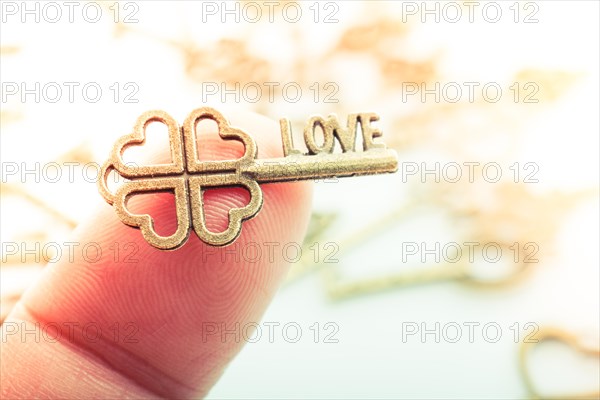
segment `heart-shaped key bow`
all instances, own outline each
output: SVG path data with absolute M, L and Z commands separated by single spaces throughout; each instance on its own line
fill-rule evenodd
M 397 171 L 397 159 L 395 151 L 386 149 L 383 144 L 374 142 L 374 138 L 381 136 L 381 132 L 368 125 L 379 118 L 374 114 L 355 114 L 349 117 L 349 126 L 343 129 L 333 114 L 326 120 L 320 117 L 312 117 L 304 133 L 309 149 L 309 154 L 301 154 L 298 150 L 294 150 L 288 121 L 281 120 L 283 146 L 285 157 L 274 159 L 256 159 L 257 147 L 253 138 L 241 130 L 232 127 L 217 110 L 207 107 L 203 107 L 195 110 L 189 115 L 180 129 L 176 121 L 164 111 L 149 111 L 139 117 L 131 134 L 123 136 L 115 143 L 108 161 L 103 164 L 98 182 L 100 192 L 107 202 L 114 206 L 117 214 L 123 223 L 140 229 L 145 240 L 158 249 L 173 250 L 184 244 L 192 227 L 200 239 L 213 246 L 222 246 L 232 243 L 240 234 L 243 221 L 255 216 L 262 207 L 263 198 L 259 183 L 372 174 Z M 154 223 L 150 215 L 134 215 L 127 209 L 127 201 L 134 195 L 155 192 L 172 192 L 175 196 L 176 214 L 178 223 L 176 232 L 169 236 L 161 236 L 154 230 Z M 207 227 L 204 211 L 203 192 L 208 188 L 239 186 L 247 189 L 250 195 L 250 202 L 244 207 L 230 209 L 227 229 L 221 232 L 212 232 Z M 172 163 L 167 164 L 144 166 L 128 166 L 123 160 L 123 153 L 128 146 L 144 144 L 146 137 L 146 128 L 150 122 L 160 122 L 168 127 Z M 216 122 L 221 139 L 239 141 L 245 146 L 244 154 L 236 160 L 202 161 L 198 159 L 196 128 L 198 121 L 209 119 Z M 127 180 L 113 193 L 108 189 L 107 180 L 112 170 Z M 357 123 L 361 124 L 364 142 L 364 151 L 354 152 Z M 326 145 L 320 147 L 316 145 L 314 132 L 317 125 L 324 131 Z M 334 137 L 340 140 L 344 153 L 333 154 Z
M 257 182 L 248 178 L 239 172 L 239 166 L 253 161 L 257 153 L 256 143 L 250 136 L 238 129 L 232 128 L 218 111 L 207 107 L 194 110 L 189 116 L 181 129 L 173 118 L 163 111 L 149 111 L 139 117 L 131 134 L 121 137 L 114 146 L 109 160 L 103 165 L 99 182 L 100 192 L 108 203 L 113 205 L 122 222 L 141 229 L 142 235 L 149 244 L 160 249 L 176 249 L 187 240 L 191 225 L 202 240 L 212 245 L 219 246 L 226 245 L 234 241 L 240 233 L 242 221 L 255 215 L 262 206 L 262 192 Z M 202 192 L 207 187 L 243 186 L 250 192 L 250 202 L 242 208 L 234 208 L 229 211 L 229 223 L 226 230 L 216 233 L 208 230 L 204 213 Z M 127 208 L 127 199 L 136 194 L 164 191 L 174 193 L 178 226 L 175 233 L 165 237 L 156 233 L 152 218 L 148 215 L 134 215 Z M 136 166 L 126 165 L 122 158 L 125 149 L 131 145 L 144 144 L 146 137 L 145 131 L 148 124 L 155 121 L 165 124 L 168 128 L 172 163 L 153 166 Z M 242 142 L 245 148 L 243 156 L 237 160 L 209 161 L 199 161 L 198 156 L 196 134 L 196 124 L 203 119 L 211 119 L 217 123 L 220 137 L 225 140 L 236 140 Z M 119 187 L 113 195 L 107 187 L 108 174 L 113 170 L 129 180 Z

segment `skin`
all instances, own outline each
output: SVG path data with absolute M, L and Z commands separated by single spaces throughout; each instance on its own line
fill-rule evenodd
M 292 242 L 301 243 L 310 216 L 311 184 L 306 182 L 263 185 L 264 205 L 256 218 L 244 222 L 241 235 L 232 245 L 218 248 L 205 244 L 192 232 L 187 243 L 177 251 L 160 251 L 148 245 L 137 230 L 121 223 L 111 206 L 105 203 L 98 205 L 91 217 L 74 231 L 72 241 L 79 243 L 72 260 L 62 256 L 59 262 L 47 266 L 39 280 L 29 288 L 2 325 L 0 392 L 0 398 L 187 398 L 205 396 L 246 341 L 231 334 L 221 336 L 221 329 L 234 330 L 237 322 L 242 327 L 249 323 L 258 323 L 285 276 L 289 265 L 283 258 L 282 244 Z M 233 125 L 251 134 L 257 142 L 260 157 L 282 157 L 278 123 L 254 114 L 226 113 Z M 245 205 L 248 199 L 247 192 L 233 187 L 207 191 L 205 207 L 209 228 L 217 231 L 227 226 L 227 209 Z M 159 233 L 166 234 L 175 230 L 176 222 L 172 197 L 156 194 L 132 198 L 131 211 L 151 214 Z M 204 133 L 213 133 L 200 141 L 199 157 L 207 159 L 229 158 L 241 154 L 242 148 L 220 140 L 210 128 L 203 128 Z M 92 249 L 86 258 L 80 248 L 93 241 L 103 250 L 99 260 L 92 263 L 95 254 Z M 149 160 L 164 160 L 168 153 L 163 145 Z M 137 247 L 134 263 L 124 257 Z M 116 260 L 114 251 L 109 249 L 116 243 L 121 250 Z M 256 243 L 262 252 L 262 257 L 256 257 Z

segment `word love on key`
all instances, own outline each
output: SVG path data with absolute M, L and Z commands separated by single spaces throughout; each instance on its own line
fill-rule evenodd
M 378 116 L 370 112 L 349 115 L 347 126 L 342 126 L 333 114 L 326 119 L 318 116 L 311 117 L 304 128 L 304 140 L 309 153 L 303 154 L 293 146 L 290 122 L 284 118 L 280 122 L 284 154 L 284 158 L 266 159 L 256 159 L 257 145 L 253 138 L 241 130 L 230 126 L 223 116 L 215 109 L 204 107 L 195 110 L 188 116 L 181 128 L 165 111 L 149 111 L 139 117 L 131 134 L 121 137 L 114 145 L 110 158 L 102 167 L 99 182 L 99 191 L 108 203 L 112 205 L 123 223 L 140 229 L 145 240 L 154 247 L 166 250 L 176 249 L 185 243 L 192 228 L 201 240 L 213 246 L 223 246 L 232 243 L 240 234 L 243 221 L 254 217 L 262 207 L 263 197 L 259 183 L 264 183 L 327 178 L 395 172 L 397 168 L 397 153 L 374 140 L 383 134 L 370 124 L 378 120 Z M 174 192 L 178 226 L 175 233 L 169 236 L 161 236 L 154 230 L 154 223 L 150 215 L 134 215 L 127 209 L 127 201 L 136 194 L 146 194 L 156 192 Z M 207 227 L 203 204 L 203 193 L 207 188 L 241 186 L 249 191 L 250 201 L 245 207 L 230 209 L 228 228 L 221 232 L 212 232 Z M 171 163 L 167 164 L 140 166 L 127 165 L 123 160 L 123 153 L 128 146 L 144 144 L 146 137 L 146 128 L 152 122 L 159 122 L 166 125 L 170 141 Z M 225 140 L 237 140 L 245 146 L 244 154 L 236 160 L 203 161 L 199 159 L 197 144 L 196 127 L 200 121 L 206 119 L 213 120 L 217 124 L 219 136 Z M 107 186 L 108 175 L 113 171 L 125 178 L 125 182 L 112 193 Z M 359 124 L 361 128 L 363 147 L 357 151 L 355 143 Z M 325 139 L 317 140 L 315 132 L 319 126 Z M 342 152 L 333 153 L 336 141 Z

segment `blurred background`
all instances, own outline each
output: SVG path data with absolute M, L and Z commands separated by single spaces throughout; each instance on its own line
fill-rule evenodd
M 315 181 L 314 216 L 300 257 L 293 257 L 291 273 L 251 339 L 208 396 L 212 398 L 508 398 L 597 396 L 600 389 L 598 176 L 599 166 L 599 4 L 595 2 L 496 2 L 318 1 L 286 2 L 115 1 L 77 2 L 72 10 L 62 3 L 2 1 L 1 36 L 1 144 L 2 174 L 0 231 L 2 244 L 1 290 L 3 318 L 46 263 L 65 257 L 70 231 L 102 201 L 96 189 L 97 170 L 117 138 L 129 132 L 140 113 L 161 108 L 181 122 L 190 111 L 206 103 L 228 114 L 244 108 L 276 119 L 289 117 L 296 137 L 310 115 L 336 113 L 342 122 L 350 112 L 378 112 L 384 142 L 399 153 L 399 171 L 394 175 Z

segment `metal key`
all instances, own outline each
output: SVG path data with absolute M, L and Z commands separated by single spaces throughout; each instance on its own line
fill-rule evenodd
M 338 271 L 332 266 L 322 269 L 322 274 L 329 296 L 334 299 L 340 299 L 362 294 L 373 293 L 393 288 L 413 286 L 446 281 L 457 281 L 475 287 L 483 288 L 500 287 L 511 284 L 525 277 L 527 272 L 531 271 L 530 264 L 524 261 L 516 263 L 516 268 L 507 276 L 490 279 L 483 279 L 475 274 L 473 268 L 467 264 L 461 263 L 447 263 L 425 268 L 378 277 L 363 279 L 352 282 L 341 282 Z M 396 209 L 363 228 L 350 234 L 339 242 L 339 248 L 338 255 L 367 241 L 376 234 L 388 228 L 415 208 L 421 201 L 415 200 Z M 506 243 L 501 246 L 508 249 L 510 244 Z
M 532 399 L 561 400 L 590 399 L 596 399 L 600 398 L 600 387 L 583 392 L 575 393 L 563 393 L 554 395 L 550 395 L 539 391 L 532 376 L 532 364 L 529 360 L 534 348 L 545 342 L 550 341 L 561 342 L 580 354 L 591 358 L 600 359 L 600 348 L 597 341 L 597 336 L 591 335 L 587 341 L 585 337 L 577 335 L 563 328 L 547 326 L 540 328 L 535 324 L 533 324 L 535 330 L 521 342 L 519 354 L 519 370 L 525 385 Z M 560 359 L 555 362 L 560 364 Z
M 188 116 L 181 129 L 173 118 L 163 111 L 149 111 L 139 117 L 132 133 L 120 138 L 114 146 L 110 157 L 102 168 L 99 190 L 107 202 L 113 205 L 118 216 L 124 223 L 140 229 L 145 240 L 154 247 L 169 250 L 176 249 L 185 243 L 192 227 L 202 241 L 214 246 L 223 246 L 231 243 L 240 235 L 242 222 L 255 216 L 262 207 L 263 198 L 259 183 L 319 179 L 395 172 L 398 166 L 396 152 L 375 141 L 383 133 L 370 124 L 380 118 L 371 112 L 349 115 L 347 125 L 343 126 L 334 115 L 324 118 L 316 116 L 310 118 L 303 132 L 308 153 L 303 154 L 293 146 L 290 122 L 284 119 L 280 120 L 284 158 L 256 159 L 257 146 L 253 138 L 241 130 L 231 126 L 219 112 L 211 108 L 205 107 L 195 110 Z M 150 215 L 133 215 L 127 208 L 127 200 L 136 193 L 162 192 L 174 192 L 178 227 L 173 235 L 165 237 L 157 234 Z M 228 228 L 222 232 L 213 232 L 207 229 L 203 206 L 203 193 L 207 188 L 242 186 L 250 192 L 250 201 L 245 207 L 230 209 Z M 168 128 L 172 160 L 170 164 L 143 166 L 126 165 L 122 159 L 123 152 L 129 145 L 145 143 L 145 130 L 148 124 L 154 121 L 162 122 Z M 196 137 L 197 122 L 209 118 L 217 123 L 219 134 L 222 139 L 241 141 L 245 147 L 244 153 L 238 160 L 208 161 L 199 160 Z M 113 193 L 108 189 L 107 177 L 112 170 L 129 180 Z M 363 145 L 360 151 L 356 150 L 356 139 L 359 123 L 361 128 Z M 324 139 L 322 144 L 317 143 L 315 132 L 317 127 L 321 128 Z M 334 153 L 336 141 L 342 149 L 342 153 Z
M 454 264 L 448 263 L 395 274 L 349 282 L 340 283 L 336 271 L 330 268 L 323 269 L 323 275 L 330 298 L 339 299 L 362 294 L 377 292 L 393 288 L 415 286 L 432 283 L 450 281 L 456 281 L 474 287 L 485 288 L 500 287 L 512 284 L 524 277 L 531 269 L 529 264 L 520 261 L 515 269 L 507 276 L 501 278 L 483 279 L 474 274 L 471 267 L 465 264 Z

